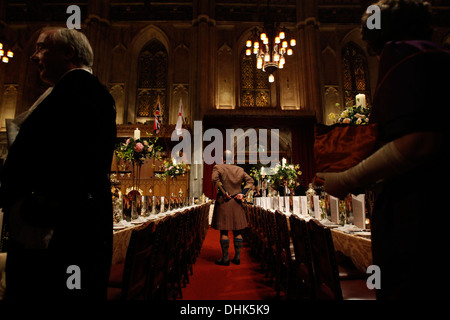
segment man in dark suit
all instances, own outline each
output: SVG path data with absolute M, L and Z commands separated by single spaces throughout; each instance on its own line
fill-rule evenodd
M 97 78 L 92 75 L 93 52 L 88 40 L 81 32 L 62 28 L 42 31 L 37 41 L 36 50 L 30 59 L 36 64 L 42 80 L 51 86 L 27 112 L 18 116 L 8 127 L 9 153 L 1 174 L 0 203 L 6 213 L 10 236 L 8 247 L 6 271 L 6 299 L 25 299 L 74 298 L 105 299 L 112 254 L 112 205 L 109 175 L 116 137 L 115 108 L 113 98 Z

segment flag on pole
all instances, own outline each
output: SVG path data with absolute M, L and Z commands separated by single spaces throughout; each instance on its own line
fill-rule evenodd
M 160 129 L 160 116 L 161 112 L 159 96 L 158 97 L 156 110 L 154 116 L 155 116 L 154 123 L 154 131 L 157 135 L 159 133 Z
M 180 98 L 179 108 L 178 117 L 177 121 L 176 126 L 177 135 L 182 135 L 182 99 Z

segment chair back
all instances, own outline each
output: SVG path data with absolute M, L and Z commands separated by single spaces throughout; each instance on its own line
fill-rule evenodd
M 289 229 L 286 215 L 276 209 L 275 213 L 275 217 L 277 229 L 277 250 L 280 258 L 283 265 L 290 265 L 292 261 L 291 256 L 291 252 L 290 245 L 291 243 Z
M 134 228 L 131 234 L 124 267 L 121 299 L 128 300 L 139 299 L 143 299 L 145 295 L 145 289 L 148 271 L 150 267 L 150 263 L 154 250 L 156 239 L 156 226 L 155 222 L 151 222 L 145 224 L 139 228 Z
M 166 294 L 167 268 L 169 256 L 167 253 L 170 239 L 170 228 L 172 217 L 173 216 L 169 215 L 160 220 L 157 224 L 157 247 L 151 261 L 150 267 L 148 271 L 146 290 L 146 299 L 166 299 Z
M 312 254 L 310 241 L 307 228 L 306 220 L 302 219 L 296 215 L 292 214 L 289 218 L 291 234 L 295 253 L 295 263 L 298 279 L 298 294 L 300 299 L 315 300 L 315 283 Z
M 316 299 L 320 300 L 343 300 L 342 292 L 340 283 L 338 267 L 331 233 L 330 229 L 324 226 L 314 219 L 312 219 L 307 222 L 312 254 L 315 278 Z

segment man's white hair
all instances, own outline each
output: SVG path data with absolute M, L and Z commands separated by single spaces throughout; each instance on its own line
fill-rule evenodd
M 50 37 L 56 45 L 71 46 L 75 49 L 75 55 L 73 61 L 77 66 L 84 67 L 91 69 L 94 61 L 94 54 L 92 48 L 88 39 L 83 33 L 78 31 L 74 29 L 62 28 L 53 28 L 54 32 L 50 33 Z

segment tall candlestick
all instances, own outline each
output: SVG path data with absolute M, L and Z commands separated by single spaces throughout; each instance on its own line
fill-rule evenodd
M 366 108 L 366 98 L 364 94 L 359 94 L 357 95 L 356 96 L 356 107 L 360 106 L 364 108 L 365 106 Z
M 134 139 L 136 140 L 140 139 L 140 131 L 137 127 L 136 130 L 134 132 Z

